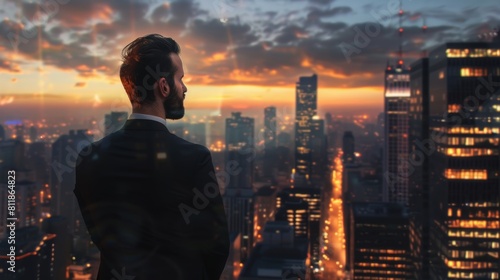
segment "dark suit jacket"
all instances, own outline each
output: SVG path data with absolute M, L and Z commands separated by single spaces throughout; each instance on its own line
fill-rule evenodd
M 122 129 L 83 149 L 77 162 L 75 193 L 85 222 L 93 241 L 101 252 L 101 259 L 98 280 L 125 279 L 141 280 L 145 279 L 194 280 L 205 279 L 218 280 L 225 265 L 229 249 L 229 241 L 226 217 L 209 150 L 203 146 L 191 143 L 171 134 L 165 126 L 158 122 L 150 120 L 128 120 Z

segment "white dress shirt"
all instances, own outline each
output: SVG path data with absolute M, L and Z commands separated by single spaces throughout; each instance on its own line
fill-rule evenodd
M 166 128 L 167 126 L 166 119 L 163 119 L 159 117 L 151 115 L 138 113 L 132 113 L 129 117 L 128 119 L 138 119 L 151 120 L 156 121 L 162 123 Z

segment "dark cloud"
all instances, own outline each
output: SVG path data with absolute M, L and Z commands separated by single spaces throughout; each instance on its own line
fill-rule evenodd
M 353 5 L 333 7 L 335 0 L 308 0 L 302 10 L 277 9 L 273 11 L 266 11 L 241 19 L 236 14 L 249 7 L 242 5 L 240 0 L 218 0 L 209 8 L 216 9 L 217 19 L 210 16 L 214 11 L 202 10 L 199 2 L 180 0 L 168 3 L 154 3 L 146 1 L 134 1 L 110 0 L 105 2 L 72 0 L 49 13 L 49 6 L 44 10 L 40 4 L 22 3 L 24 19 L 20 21 L 0 20 L 0 50 L 4 55 L 0 60 L 0 70 L 14 73 L 21 69 L 19 64 L 9 59 L 8 54 L 17 51 L 19 55 L 32 61 L 42 58 L 45 65 L 51 65 L 64 70 L 74 70 L 82 77 L 92 77 L 97 75 L 117 77 L 121 49 L 132 40 L 149 33 L 158 33 L 174 38 L 180 43 L 189 75 L 193 75 L 195 81 L 212 84 L 230 84 L 241 83 L 265 85 L 293 85 L 297 76 L 314 71 L 321 76 L 322 85 L 343 87 L 380 86 L 383 81 L 383 69 L 388 59 L 395 62 L 399 45 L 396 16 L 390 13 L 386 3 L 371 3 L 355 10 L 367 13 L 366 21 L 353 24 L 337 20 L 339 15 L 354 14 Z M 499 8 L 470 7 L 460 14 L 445 9 L 427 8 L 405 13 L 403 18 L 405 31 L 402 41 L 406 64 L 420 57 L 422 49 L 428 49 L 445 42 L 463 40 L 467 38 L 476 39 L 481 32 L 488 32 L 498 21 Z M 421 28 L 424 17 L 433 22 L 424 33 Z M 344 46 L 352 46 L 356 52 L 347 54 Z M 75 83 L 75 87 L 86 86 L 85 81 Z M 375 17 L 379 14 L 390 16 L 380 19 Z M 478 24 L 476 18 L 482 18 L 484 22 Z M 282 5 L 288 1 L 274 1 Z M 359 44 L 359 40 L 367 42 Z
M 150 17 L 151 17 L 152 21 L 155 22 L 165 22 L 170 15 L 171 13 L 171 9 L 169 4 L 167 3 L 165 3 L 155 8 Z
M 85 87 L 86 85 L 86 83 L 84 82 L 76 82 L 74 86 L 74 87 L 79 88 Z
M 309 0 L 310 3 L 321 5 L 328 5 L 334 2 L 336 0 Z
M 297 42 L 299 38 L 307 36 L 307 31 L 303 28 L 296 25 L 292 25 L 285 27 L 281 32 L 281 33 L 273 40 L 279 44 L 288 44 Z
M 329 17 L 331 17 L 342 14 L 347 14 L 352 12 L 352 8 L 345 6 L 341 6 L 343 7 L 337 7 L 326 9 L 322 9 L 315 7 L 311 7 L 309 12 L 307 16 L 307 20 L 310 21 L 316 21 L 322 18 Z
M 250 26 L 246 24 L 241 24 L 229 22 L 230 23 L 223 23 L 219 20 L 214 19 L 205 21 L 197 19 L 193 21 L 192 25 L 189 28 L 189 36 L 200 43 L 197 47 L 204 50 L 209 55 L 215 52 L 224 51 L 230 46 L 243 45 L 248 45 L 256 42 L 257 36 L 252 31 Z

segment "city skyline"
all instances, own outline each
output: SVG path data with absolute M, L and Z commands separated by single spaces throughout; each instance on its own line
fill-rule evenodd
M 227 221 L 229 253 L 220 280 L 292 279 L 309 280 L 386 279 L 500 279 L 500 33 L 500 8 L 489 0 L 472 7 L 468 1 L 387 0 L 382 2 L 335 0 L 218 0 L 214 1 L 186 0 L 163 2 L 152 0 L 89 2 L 81 0 L 7 0 L 0 3 L 0 105 L 0 171 L 10 175 L 8 183 L 0 182 L 0 199 L 10 204 L 0 203 L 0 259 L 11 260 L 0 265 L 1 279 L 93 279 L 104 270 L 116 276 L 113 266 L 102 268 L 103 243 L 93 237 L 87 218 L 80 216 L 95 210 L 79 209 L 81 194 L 101 180 L 100 193 L 135 193 L 148 198 L 148 216 L 160 217 L 146 228 L 182 228 L 187 200 L 205 217 L 208 204 L 216 200 Z M 179 120 L 154 120 L 128 120 L 132 110 L 118 77 L 120 49 L 136 37 L 151 32 L 173 37 L 180 45 L 188 91 L 184 102 L 185 116 Z M 198 165 L 178 162 L 176 157 L 192 158 L 167 137 L 152 143 L 157 131 L 145 125 L 161 126 L 162 134 L 181 141 L 190 151 L 199 148 L 206 152 L 211 167 L 201 172 L 182 172 Z M 94 169 L 85 176 L 91 179 L 87 189 L 75 178 L 89 161 L 115 159 L 100 166 L 117 166 L 118 173 Z M 143 225 L 142 206 L 134 205 L 138 211 L 109 217 L 106 226 L 135 221 Z M 133 122 L 142 123 L 138 141 L 128 129 Z M 193 271 L 204 270 L 191 255 L 182 263 L 192 266 Z M 130 138 L 133 148 L 121 151 L 120 137 Z M 221 197 L 210 201 L 209 186 L 213 186 Z M 156 169 L 166 181 L 158 184 L 151 171 Z M 111 236 L 106 240 L 120 247 L 122 239 Z M 176 193 L 184 193 L 186 186 L 194 190 L 177 200 Z M 134 204 L 139 195 L 126 198 L 122 202 Z M 210 182 L 198 190 L 205 173 Z M 15 217 L 16 231 L 6 222 Z M 190 247 L 199 238 L 186 239 Z M 19 273 L 8 272 L 15 263 Z M 15 247 L 8 246 L 12 238 L 17 238 Z M 120 179 L 142 170 L 121 183 Z M 153 205 L 169 205 L 166 210 Z
M 321 115 L 332 110 L 344 114 L 366 111 L 372 119 L 383 110 L 383 69 L 387 61 L 397 59 L 398 43 L 397 39 L 399 0 L 373 4 L 368 1 L 357 2 L 325 0 L 293 1 L 284 10 L 282 1 L 239 1 L 219 0 L 208 3 L 197 1 L 154 2 L 146 1 L 96 3 L 80 1 L 53 1 L 55 6 L 41 6 L 31 3 L 8 1 L 2 2 L 0 42 L 0 81 L 4 86 L 0 94 L 1 120 L 32 118 L 55 119 L 68 116 L 79 118 L 116 111 L 127 111 L 130 106 L 118 77 L 121 48 L 136 37 L 150 33 L 160 33 L 175 38 L 182 47 L 181 55 L 186 67 L 187 98 L 185 102 L 188 114 L 202 111 L 209 115 L 218 115 L 225 110 L 258 111 L 263 105 L 292 108 L 294 101 L 294 83 L 298 76 L 318 74 L 318 110 Z M 429 50 L 444 42 L 474 40 L 498 27 L 498 10 L 493 1 L 482 1 L 480 6 L 472 6 L 466 1 L 454 1 L 451 7 L 446 0 L 436 1 L 403 1 L 403 58 L 407 65 L 420 57 L 423 50 Z

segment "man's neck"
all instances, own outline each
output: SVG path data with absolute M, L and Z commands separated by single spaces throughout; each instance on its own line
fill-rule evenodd
M 160 109 L 154 106 L 133 106 L 132 111 L 132 113 L 136 113 L 150 115 L 158 117 L 163 119 L 167 119 L 166 118 L 164 110 L 160 110 Z

